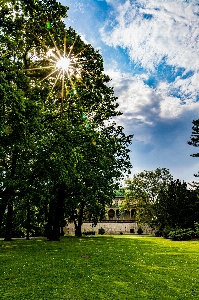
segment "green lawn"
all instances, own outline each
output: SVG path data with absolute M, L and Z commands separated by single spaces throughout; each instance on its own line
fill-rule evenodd
M 88 238 L 63 237 L 60 242 L 49 242 L 45 239 L 17 240 L 10 242 L 0 241 L 0 299 L 17 299 L 21 300 L 38 299 L 46 300 L 53 299 L 82 299 L 86 300 L 95 299 L 130 299 L 134 300 L 151 299 L 199 299 L 199 241 L 176 242 L 155 237 L 123 235 L 119 236 L 95 236 Z

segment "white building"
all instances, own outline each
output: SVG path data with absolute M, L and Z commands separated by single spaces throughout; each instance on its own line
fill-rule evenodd
M 89 232 L 94 231 L 96 235 L 101 227 L 105 229 L 105 234 L 130 234 L 137 233 L 138 228 L 139 226 L 136 220 L 136 208 L 133 204 L 130 209 L 130 210 L 121 211 L 119 210 L 119 206 L 123 200 L 125 198 L 122 196 L 118 196 L 120 197 L 115 197 L 112 202 L 112 206 L 107 209 L 106 218 L 100 222 L 95 226 L 90 222 L 86 221 L 82 224 L 82 233 L 85 232 Z M 75 234 L 75 227 L 73 223 L 70 223 L 64 227 L 64 233 L 67 234 Z M 143 230 L 143 234 L 150 234 L 154 233 L 154 230 L 147 225 L 141 226 L 142 230 Z

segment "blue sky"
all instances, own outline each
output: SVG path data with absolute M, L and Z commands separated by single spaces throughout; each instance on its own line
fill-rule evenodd
M 85 41 L 92 44 L 95 49 L 99 49 L 104 61 L 105 73 L 112 78 L 111 84 L 114 88 L 123 115 L 119 117 L 117 123 L 123 126 L 126 134 L 134 134 L 133 142 L 130 147 L 131 151 L 132 174 L 147 170 L 154 170 L 159 167 L 168 168 L 175 179 L 179 178 L 188 182 L 199 181 L 192 174 L 199 172 L 199 158 L 192 158 L 189 154 L 196 153 L 198 149 L 186 143 L 191 137 L 192 120 L 199 119 L 199 0 L 83 0 L 79 1 L 73 0 L 60 0 L 63 5 L 69 6 L 68 17 L 65 21 L 67 27 L 72 26 Z

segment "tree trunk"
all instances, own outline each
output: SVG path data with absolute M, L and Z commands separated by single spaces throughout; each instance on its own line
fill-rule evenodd
M 55 185 L 54 188 L 54 198 L 50 203 L 49 212 L 48 237 L 49 240 L 59 241 L 60 239 L 60 227 L 62 219 L 63 211 L 64 196 L 65 190 L 65 186 L 63 185 Z
M 50 239 L 52 241 L 59 241 L 60 239 L 60 224 L 59 220 L 60 222 L 59 215 L 58 199 L 59 198 L 55 197 L 53 205 L 54 208 L 52 212 L 52 225 L 51 230 L 52 228 Z
M 9 203 L 8 205 L 8 209 L 6 221 L 6 230 L 5 237 L 4 241 L 11 241 L 12 239 L 12 224 L 13 208 L 13 203 Z
M 75 228 L 75 236 L 80 237 L 82 236 L 81 228 L 81 224 L 79 222 Z
M 48 206 L 49 205 L 45 204 L 45 209 L 44 207 L 45 211 L 44 213 L 45 215 L 44 219 L 45 217 L 44 235 L 46 238 L 48 235 L 48 218 L 49 220 L 48 215 Z
M 53 229 L 53 233 L 52 240 L 55 241 L 60 241 L 60 229 L 59 218 L 58 220 L 57 215 L 54 219 Z
M 64 236 L 64 232 L 63 228 L 65 227 L 61 226 L 60 236 Z
M 6 210 L 6 208 L 8 204 L 9 197 L 6 192 L 5 190 L 5 193 L 3 193 L 0 205 L 0 228 L 1 228 L 3 220 L 4 215 Z
M 49 206 L 48 221 L 48 222 L 46 226 L 47 239 L 50 240 L 52 240 L 53 230 L 53 214 L 54 206 L 54 202 L 55 201 L 51 200 Z
M 1 227 L 3 219 L 4 213 L 5 215 L 6 207 L 8 206 L 7 220 L 9 224 L 11 219 L 11 222 L 10 228 L 8 231 L 11 230 L 12 230 L 12 221 L 13 209 L 13 205 L 12 200 L 13 202 L 13 196 L 15 195 L 15 191 L 11 188 L 7 187 L 3 192 L 3 195 L 0 197 L 2 198 L 0 206 L 0 227 Z M 12 155 L 12 162 L 10 170 L 10 178 L 8 179 L 14 180 L 15 173 L 17 164 L 17 159 L 19 151 L 18 151 L 16 147 L 14 148 Z M 11 236 L 12 236 L 12 232 L 8 234 Z M 11 201 L 12 204 L 9 204 L 9 201 Z M 7 221 L 6 223 L 6 229 L 7 227 Z M 8 220 L 9 217 L 10 220 Z M 10 214 L 9 212 L 10 210 Z M 7 228 L 6 231 L 7 232 Z
M 81 207 L 79 212 L 78 221 L 78 225 L 75 221 L 75 236 L 80 237 L 82 236 L 81 228 L 83 221 L 83 215 L 84 205 L 82 202 Z
M 29 240 L 30 238 L 30 202 L 28 198 L 27 203 L 27 219 L 26 234 L 26 240 Z

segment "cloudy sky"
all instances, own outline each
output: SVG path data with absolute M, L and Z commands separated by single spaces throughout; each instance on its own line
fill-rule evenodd
M 82 37 L 86 41 L 99 50 L 103 57 L 105 71 L 112 79 L 111 84 L 114 88 L 123 116 L 119 118 L 118 123 L 123 125 L 126 134 L 134 134 L 133 142 L 130 148 L 131 150 L 132 174 L 147 170 L 154 170 L 158 167 L 164 167 L 169 169 L 174 178 L 188 181 L 199 180 L 192 175 L 199 171 L 199 158 L 194 158 L 189 155 L 198 152 L 197 148 L 188 145 L 187 142 L 190 138 L 192 129 L 192 120 L 199 119 L 199 0 L 70 0 L 61 0 L 61 4 L 69 6 L 68 17 L 65 21 L 67 26 L 72 26 Z

